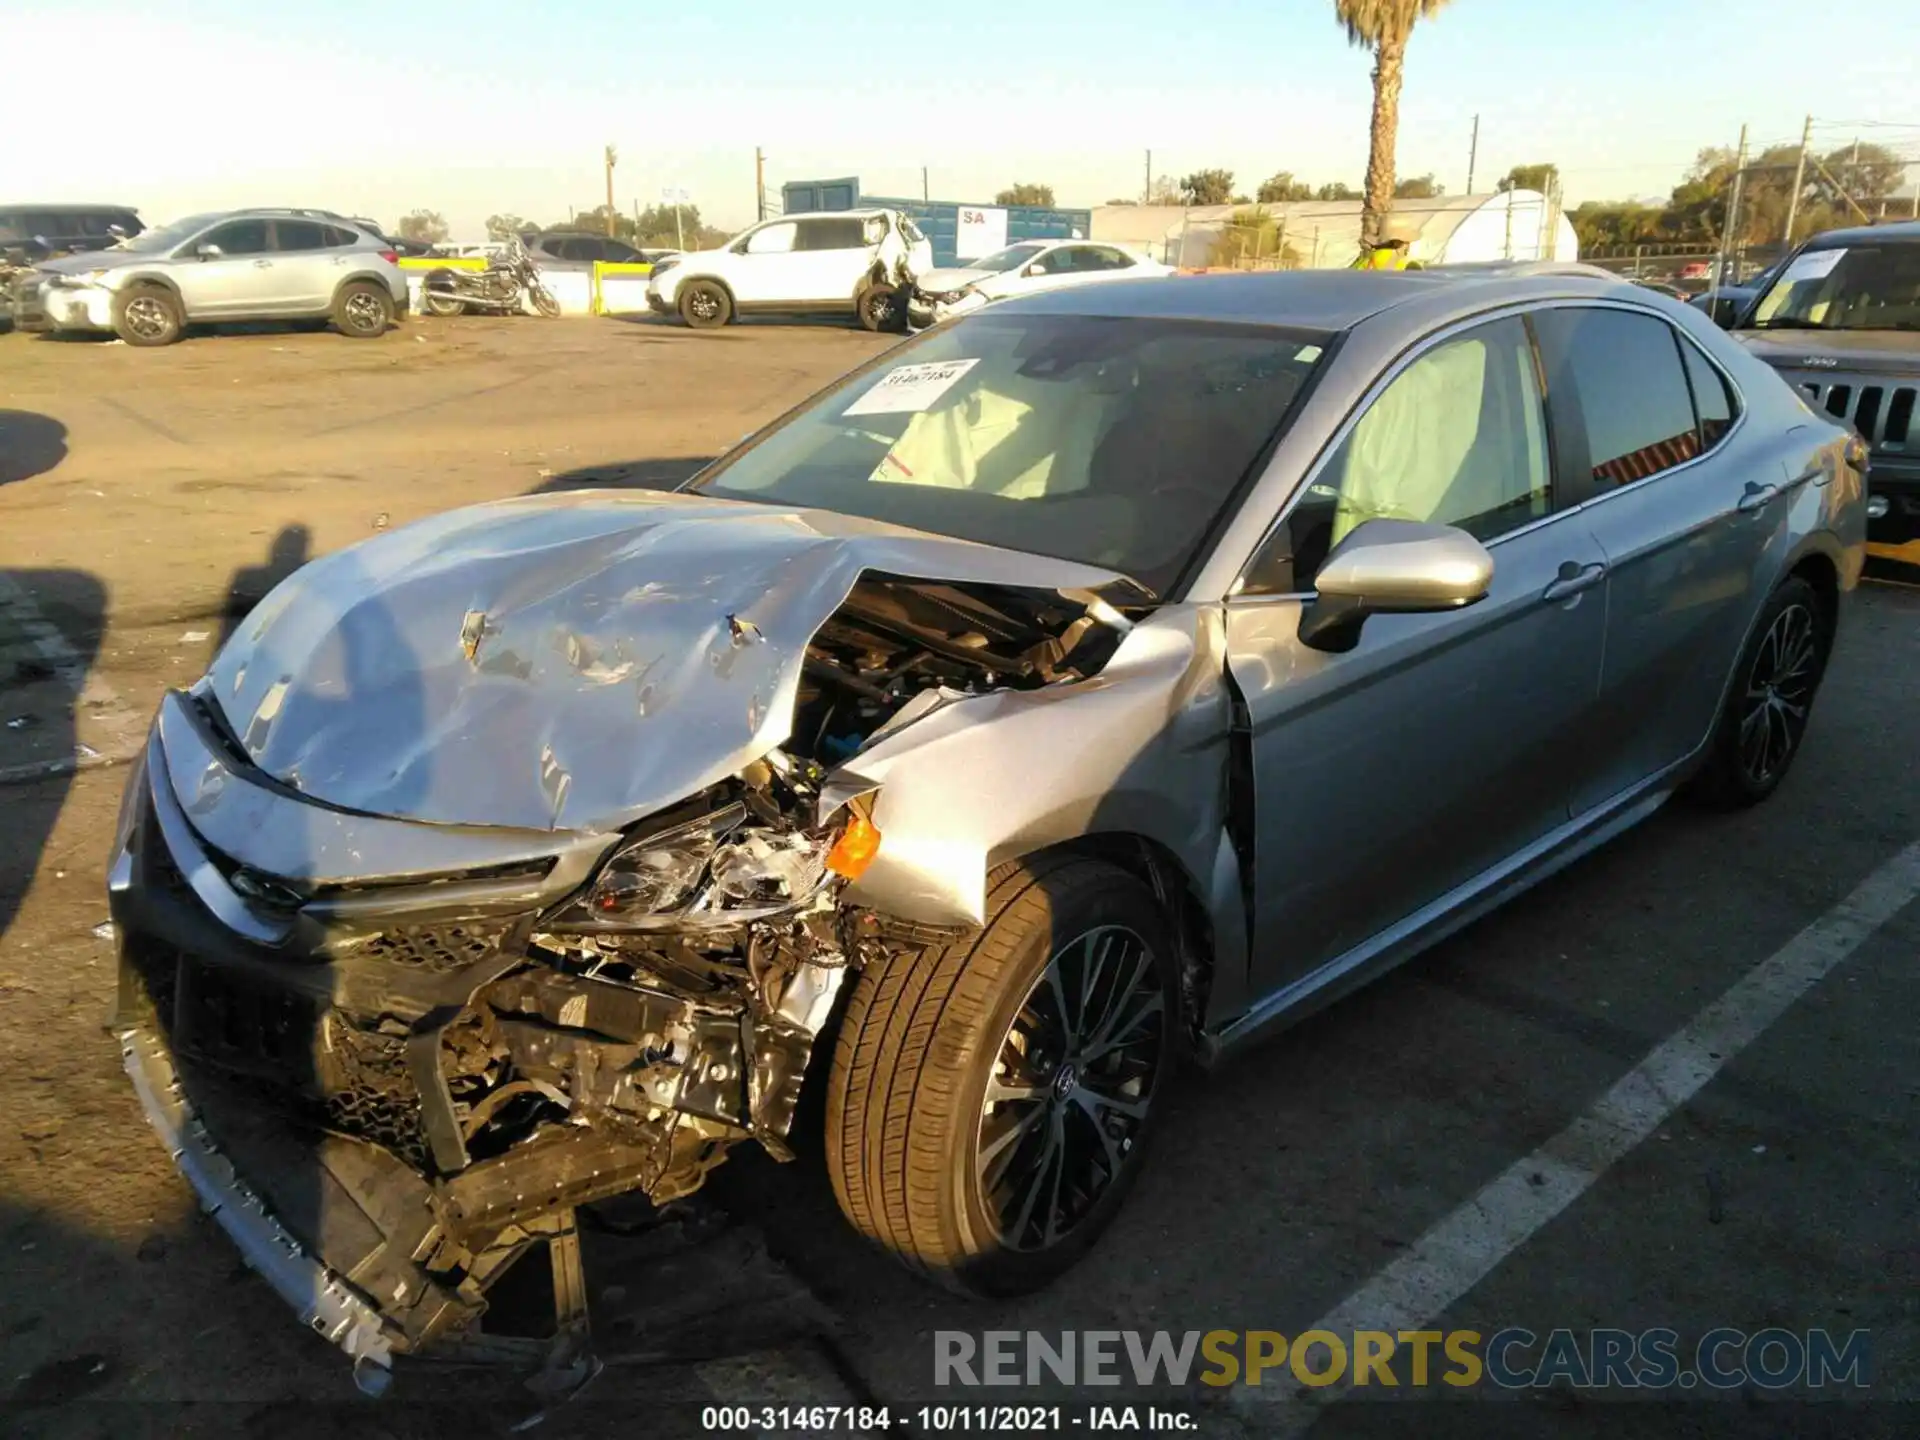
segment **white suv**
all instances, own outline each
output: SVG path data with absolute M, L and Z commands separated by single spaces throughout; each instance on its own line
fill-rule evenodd
M 854 315 L 869 330 L 884 330 L 904 320 L 904 300 L 914 276 L 931 268 L 931 244 L 906 215 L 889 209 L 861 209 L 815 214 L 786 215 L 760 223 L 716 249 L 689 253 L 657 263 L 649 277 L 648 303 L 655 312 L 678 316 L 693 328 L 718 328 L 739 316 L 760 313 L 837 313 Z

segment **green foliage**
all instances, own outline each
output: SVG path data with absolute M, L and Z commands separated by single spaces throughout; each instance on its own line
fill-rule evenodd
M 1235 211 L 1223 226 L 1210 251 L 1207 264 L 1213 267 L 1249 269 L 1296 268 L 1302 259 L 1300 253 L 1290 240 L 1284 240 L 1280 220 L 1262 207 Z
M 1430 173 L 1422 176 L 1406 177 L 1396 181 L 1393 193 L 1396 198 L 1409 199 L 1429 199 L 1445 195 L 1445 187 L 1438 183 L 1433 175 Z
M 1544 195 L 1551 194 L 1559 179 L 1558 167 L 1552 163 L 1517 164 L 1497 183 L 1496 190 L 1502 193 L 1515 190 L 1533 191 Z
M 1001 190 L 995 195 L 995 204 L 1002 206 L 1026 206 L 1051 207 L 1055 205 L 1054 187 L 1045 184 L 1020 182 Z
M 512 212 L 489 215 L 485 222 L 486 237 L 491 241 L 503 241 L 535 229 L 533 223 Z
M 1314 192 L 1312 198 L 1317 201 L 1328 202 L 1351 201 L 1363 199 L 1361 192 L 1343 182 L 1336 181 L 1321 185 Z
M 439 212 L 425 209 L 417 209 L 401 217 L 395 227 L 395 237 L 411 242 L 423 244 L 438 244 L 444 242 L 450 233 L 448 223 Z
M 1310 200 L 1313 196 L 1312 187 L 1294 178 L 1292 172 L 1278 171 L 1260 184 L 1255 198 L 1260 203 L 1284 203 Z
M 1209 169 L 1192 173 L 1182 178 L 1179 184 L 1182 203 L 1194 206 L 1230 204 L 1233 193 L 1233 171 L 1222 169 Z
M 1448 0 L 1335 0 L 1336 16 L 1347 32 L 1350 43 L 1363 48 L 1378 50 L 1383 42 L 1390 43 L 1397 38 L 1403 42 L 1419 19 L 1432 17 L 1443 8 Z

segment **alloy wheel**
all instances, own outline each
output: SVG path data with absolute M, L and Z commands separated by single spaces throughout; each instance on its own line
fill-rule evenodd
M 344 316 L 352 328 L 363 332 L 372 333 L 384 327 L 386 318 L 384 309 L 376 297 L 368 293 L 361 292 L 347 296 L 343 308 Z
M 163 301 L 151 296 L 138 296 L 127 302 L 123 313 L 126 327 L 142 339 L 158 339 L 169 333 L 172 323 L 171 315 Z
M 975 1153 L 975 1177 L 987 1211 L 996 1220 L 1002 1246 L 1019 1252 L 1051 1249 L 1083 1222 L 1119 1176 L 1136 1144 L 1168 1049 L 1168 1020 L 1158 967 L 1145 939 L 1128 927 L 1102 925 L 1073 938 L 1055 952 L 1025 998 L 1000 1045 L 983 1104 Z
M 688 297 L 688 308 L 697 319 L 708 320 L 715 318 L 719 312 L 719 303 L 717 297 L 705 290 L 696 290 Z
M 1746 681 L 1739 728 L 1739 760 L 1748 781 L 1757 786 L 1771 783 L 1789 762 L 1803 734 L 1817 677 L 1818 634 L 1816 619 L 1807 607 L 1796 603 L 1783 609 L 1770 625 L 1757 650 Z

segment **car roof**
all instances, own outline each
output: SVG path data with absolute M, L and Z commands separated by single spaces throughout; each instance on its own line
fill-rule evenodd
M 1826 231 L 1812 237 L 1805 246 L 1809 249 L 1823 249 L 1866 244 L 1920 242 L 1920 221 L 1910 220 Z
M 56 213 L 90 213 L 94 212 L 137 213 L 137 207 L 114 204 L 81 202 L 64 204 L 35 202 L 23 204 L 0 203 L 0 213 L 23 214 Z
M 1505 303 L 1561 297 L 1648 293 L 1595 267 L 1549 265 L 1440 268 L 1399 271 L 1313 270 L 1159 277 L 1043 291 L 1034 295 L 994 302 L 993 311 L 1193 320 L 1296 327 L 1329 332 L 1348 329 L 1371 317 L 1399 307 L 1417 305 L 1425 312 L 1473 311 Z

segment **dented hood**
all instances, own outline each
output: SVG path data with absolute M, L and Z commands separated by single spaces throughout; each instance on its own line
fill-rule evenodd
M 788 737 L 806 645 L 867 571 L 912 578 L 1061 590 L 1095 589 L 1124 580 L 1111 572 L 819 511 L 675 494 L 582 491 L 478 505 L 421 522 L 315 561 L 278 586 L 242 624 L 213 664 L 209 688 L 242 746 L 262 770 L 304 793 L 341 808 L 439 823 L 575 830 L 610 829 L 668 805 L 732 774 Z

